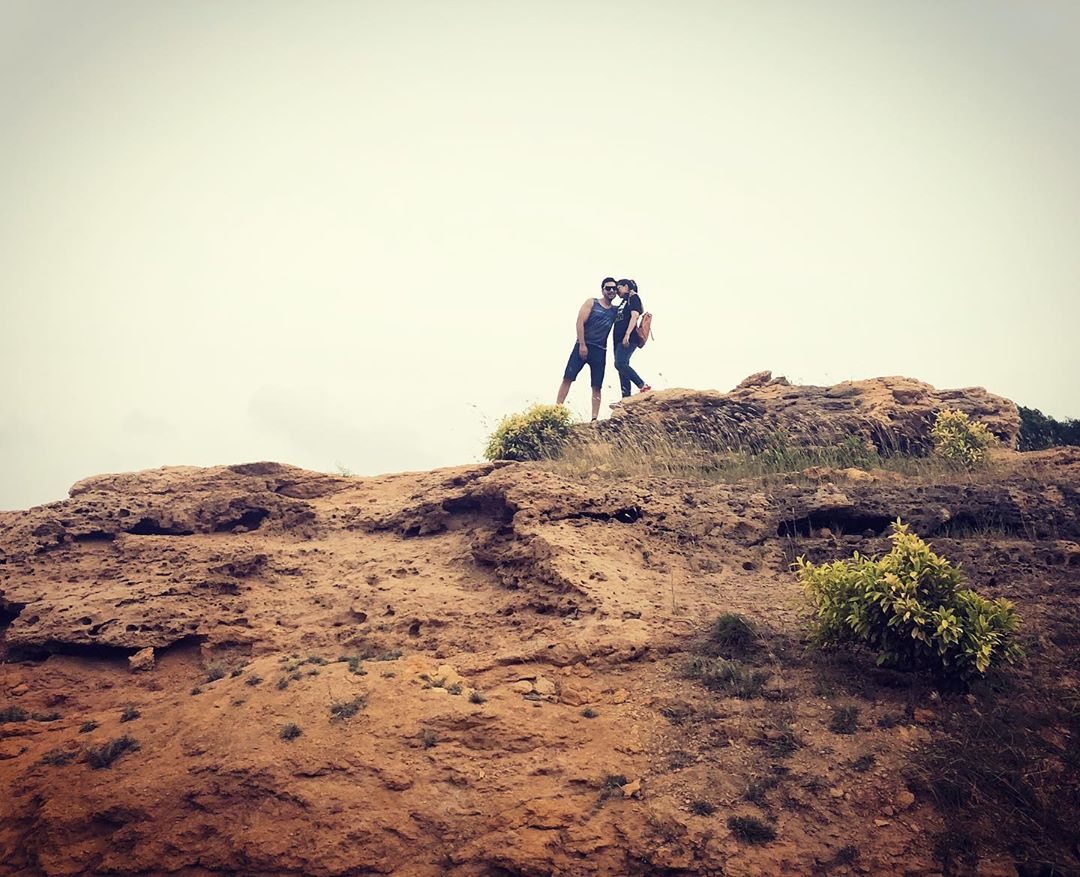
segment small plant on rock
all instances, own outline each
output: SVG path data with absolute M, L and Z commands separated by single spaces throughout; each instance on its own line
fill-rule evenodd
M 856 554 L 851 559 L 816 565 L 799 557 L 796 570 L 814 617 L 812 642 L 819 647 L 864 644 L 877 652 L 876 664 L 902 669 L 928 670 L 943 677 L 965 680 L 984 674 L 995 662 L 1015 660 L 1023 654 L 1014 639 L 1021 620 L 1010 601 L 1003 598 L 989 600 L 961 586 L 963 578 L 959 569 L 937 554 L 905 525 L 897 521 L 893 526 L 891 551 L 879 560 Z
M 123 735 L 98 746 L 88 748 L 86 754 L 87 760 L 94 769 L 109 768 L 117 758 L 126 752 L 139 750 L 139 745 L 135 739 L 127 735 Z
M 571 436 L 571 416 L 568 409 L 560 405 L 536 405 L 523 413 L 510 415 L 502 419 L 489 439 L 484 455 L 489 460 L 532 461 L 557 457 Z
M 849 705 L 836 708 L 833 713 L 828 726 L 830 731 L 837 734 L 846 735 L 854 734 L 857 730 L 858 726 L 858 719 L 860 711 L 858 707 Z
M 361 695 L 355 698 L 350 701 L 333 703 L 330 708 L 331 720 L 342 720 L 349 719 L 366 706 L 366 697 Z
M 11 722 L 24 722 L 27 718 L 27 714 L 21 707 L 15 706 L 10 706 L 0 709 L 0 724 Z
M 302 729 L 296 724 L 290 723 L 282 727 L 280 734 L 281 739 L 290 742 L 302 734 Z
M 65 766 L 73 762 L 79 753 L 72 750 L 55 749 L 48 752 L 40 758 L 40 763 L 52 766 Z
M 720 658 L 705 658 L 700 657 L 690 660 L 685 673 L 691 678 L 697 679 L 710 690 L 723 692 L 731 696 L 743 699 L 749 699 L 761 696 L 764 684 L 771 675 L 769 671 L 751 667 L 739 661 Z
M 770 842 L 776 838 L 775 828 L 755 817 L 733 816 L 727 820 L 728 827 L 736 838 L 741 841 L 754 844 L 762 844 Z
M 89 733 L 97 729 L 99 726 L 98 721 L 90 720 L 81 725 L 79 729 L 79 733 Z
M 730 612 L 719 615 L 709 631 L 707 647 L 710 654 L 716 654 L 731 658 L 743 655 L 758 648 L 757 633 L 754 627 L 744 616 Z
M 995 441 L 994 436 L 983 423 L 971 420 L 966 413 L 959 411 L 943 410 L 938 414 L 931 431 L 934 441 L 934 451 L 937 456 L 951 464 L 966 469 L 972 469 L 981 465 L 986 461 L 988 449 Z
M 703 816 L 712 815 L 716 809 L 715 805 L 707 801 L 701 800 L 696 800 L 690 803 L 690 811 L 696 815 Z
M 483 693 L 477 690 L 475 690 L 470 693 L 469 699 L 470 703 L 478 705 L 486 702 L 487 698 Z
M 216 663 L 208 666 L 205 671 L 206 677 L 206 682 L 213 682 L 225 677 L 227 673 L 226 667 L 222 664 Z
M 140 711 L 132 705 L 129 705 L 125 707 L 120 716 L 120 722 L 126 722 L 131 721 L 139 718 L 141 715 Z

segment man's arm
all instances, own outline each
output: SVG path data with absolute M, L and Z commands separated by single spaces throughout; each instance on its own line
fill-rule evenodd
M 579 310 L 576 325 L 576 332 L 579 351 L 583 359 L 587 357 L 587 346 L 585 342 L 584 331 L 585 324 L 591 313 L 593 299 L 588 299 Z

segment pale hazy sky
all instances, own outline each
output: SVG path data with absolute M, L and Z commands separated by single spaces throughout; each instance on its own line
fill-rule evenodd
M 726 388 L 765 367 L 807 384 L 900 373 L 945 386 L 979 385 L 1059 417 L 1080 416 L 1080 3 L 1020 0 L 745 0 L 741 2 L 327 2 L 0 0 L 0 509 L 60 499 L 76 479 L 106 471 L 271 459 L 328 471 L 339 463 L 361 475 L 472 462 L 501 414 L 553 398 L 573 339 L 574 313 L 606 274 L 637 278 L 657 337 L 633 363 L 654 387 Z M 587 372 L 569 397 L 576 413 L 587 413 Z M 619 395 L 611 364 L 603 407 Z

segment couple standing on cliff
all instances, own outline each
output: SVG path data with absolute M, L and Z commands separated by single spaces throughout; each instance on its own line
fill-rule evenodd
M 631 383 L 637 386 L 642 393 L 651 389 L 630 365 L 630 358 L 640 344 L 635 330 L 644 312 L 636 282 L 629 279 L 617 280 L 607 276 L 601 283 L 602 297 L 587 300 L 579 310 L 576 324 L 577 341 L 565 368 L 563 380 L 558 391 L 557 404 L 563 405 L 571 385 L 586 363 L 590 366 L 592 393 L 592 421 L 597 420 L 601 399 L 601 392 L 606 365 L 607 337 L 613 326 L 615 330 L 613 338 L 615 365 L 619 373 L 622 396 L 627 398 L 631 393 Z M 613 302 L 617 294 L 622 301 L 618 306 Z

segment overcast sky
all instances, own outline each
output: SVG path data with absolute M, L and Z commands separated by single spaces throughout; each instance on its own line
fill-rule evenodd
M 360 2 L 0 0 L 0 509 L 57 500 L 82 476 L 174 464 L 208 465 L 265 459 L 366 474 L 473 462 L 500 415 L 554 397 L 574 336 L 574 314 L 605 274 L 637 278 L 656 336 L 633 362 L 652 386 L 729 389 L 748 373 L 767 368 L 807 384 L 902 373 L 944 387 L 979 385 L 1059 417 L 1080 417 L 1080 5 L 1073 0 L 906 0 L 683 2 Z M 577 415 L 588 413 L 586 373 L 569 396 Z M 610 365 L 603 408 L 619 394 Z

